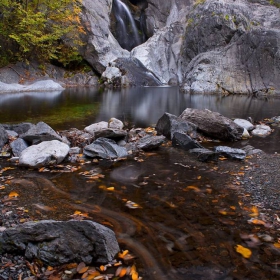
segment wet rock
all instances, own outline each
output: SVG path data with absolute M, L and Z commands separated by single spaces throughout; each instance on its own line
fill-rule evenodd
M 246 146 L 241 149 L 245 151 L 247 156 L 249 156 L 255 154 L 259 154 L 264 153 L 263 151 L 259 149 L 255 149 L 253 146 L 249 145 Z
M 102 130 L 103 129 L 107 129 L 108 127 L 108 122 L 102 121 L 97 123 L 91 124 L 91 125 L 84 128 L 84 130 L 94 136 L 96 131 Z
M 33 145 L 29 147 L 22 151 L 22 152 L 19 159 L 19 164 L 21 165 L 33 167 L 40 167 L 48 165 L 53 165 L 61 163 L 65 158 L 67 155 L 69 151 L 69 146 L 57 140 L 54 140 L 50 141 L 44 141 L 37 145 Z
M 34 124 L 30 123 L 22 123 L 18 124 L 11 124 L 13 125 L 7 124 L 3 124 L 4 128 L 7 130 L 11 130 L 16 132 L 19 136 L 19 137 L 23 134 L 25 133 L 32 128 L 36 127 L 35 126 Z
M 81 152 L 81 148 L 79 147 L 72 147 L 69 149 L 69 153 L 70 155 L 73 154 L 79 154 Z
M 121 73 L 120 69 L 116 67 L 107 67 L 105 71 L 102 73 L 101 77 L 102 81 L 106 82 L 108 84 L 120 84 L 122 74 Z
M 211 150 L 204 148 L 196 148 L 189 150 L 189 152 L 196 155 L 198 160 L 202 162 L 215 161 L 218 159 L 218 153 L 215 152 Z
M 20 138 L 17 139 L 10 143 L 10 147 L 12 148 L 12 152 L 15 157 L 19 157 L 21 155 L 22 151 L 26 149 L 27 147 L 28 149 L 28 145 L 25 140 L 24 140 Z
M 50 126 L 43 122 L 39 122 L 34 126 L 31 127 L 27 132 L 20 136 L 23 139 L 28 142 L 33 144 L 36 143 L 36 144 L 44 141 L 48 141 L 55 140 L 62 141 L 62 139 Z
M 95 138 L 99 138 L 101 137 L 105 138 L 116 139 L 125 138 L 127 136 L 127 132 L 124 130 L 116 129 L 112 129 L 109 128 L 105 129 L 99 130 L 95 132 Z
M 256 128 L 252 131 L 252 135 L 262 137 L 264 137 L 270 134 L 271 132 L 271 128 L 269 126 L 265 125 L 256 125 Z
M 163 136 L 156 136 L 146 135 L 137 142 L 137 148 L 144 150 L 150 150 L 155 149 L 162 145 L 165 141 L 167 139 Z
M 203 148 L 197 141 L 192 139 L 191 137 L 186 134 L 178 132 L 175 132 L 172 139 L 172 146 L 183 149 L 188 151 L 188 150 L 196 148 Z
M 115 118 L 111 118 L 108 123 L 108 128 L 115 129 L 117 129 L 122 130 L 124 126 L 123 122 L 122 121 Z
M 254 129 L 255 127 L 252 123 L 247 120 L 243 119 L 234 119 L 234 122 L 241 127 L 242 127 L 248 131 L 250 131 Z
M 173 138 L 173 134 L 176 132 L 184 133 L 190 135 L 195 139 L 197 126 L 194 124 L 190 122 L 183 120 L 183 119 L 176 116 L 168 113 L 164 113 L 164 114 L 158 121 L 156 125 L 156 131 L 160 134 L 164 135 L 166 137 L 171 140 Z
M 218 113 L 206 109 L 202 110 L 190 108 L 186 108 L 180 116 L 181 119 L 194 123 L 197 127 L 198 131 L 208 136 L 225 141 L 229 141 L 240 140 L 242 137 L 243 131 L 244 129 L 235 123 L 230 119 L 225 117 Z
M 92 144 L 85 146 L 83 153 L 87 156 L 90 157 L 95 158 L 97 157 L 105 159 L 114 159 L 121 158 L 129 156 L 128 155 L 126 148 L 118 146 L 115 141 L 107 138 L 103 138 L 101 137 L 94 141 Z
M 1 124 L 0 126 L 0 150 L 8 141 L 8 135 L 5 129 Z
M 245 159 L 246 155 L 246 152 L 244 150 L 240 149 L 232 148 L 225 146 L 218 146 L 216 147 L 215 148 L 215 152 L 220 154 L 224 156 L 232 159 L 236 159 L 241 160 Z
M 75 262 L 77 263 L 82 262 L 89 264 L 93 262 L 106 263 L 112 261 L 119 248 L 115 235 L 113 231 L 97 223 L 90 221 L 68 221 L 64 222 L 58 221 L 47 220 L 38 222 L 29 222 L 13 228 L 5 230 L 0 236 L 1 252 L 21 252 L 29 259 L 38 259 L 47 264 L 52 266 Z

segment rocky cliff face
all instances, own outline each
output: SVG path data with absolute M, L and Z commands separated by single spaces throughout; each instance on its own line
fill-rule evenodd
M 113 0 L 102 0 L 95 2 L 88 0 L 84 0 L 84 13 L 83 18 L 87 31 L 86 40 L 87 44 L 84 50 L 84 56 L 95 69 L 101 74 L 110 62 L 120 57 L 131 57 L 137 59 L 164 84 L 180 84 L 185 91 L 196 93 L 244 93 L 248 94 L 269 93 L 280 93 L 280 42 L 280 12 L 277 6 L 279 1 L 253 0 L 174 0 L 168 1 L 152 0 L 130 1 L 131 4 L 144 10 L 146 22 L 146 32 L 150 38 L 143 44 L 135 48 L 130 52 L 123 50 L 113 36 L 110 30 L 110 16 Z

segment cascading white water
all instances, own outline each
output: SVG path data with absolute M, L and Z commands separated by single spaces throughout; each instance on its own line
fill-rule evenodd
M 141 44 L 143 42 L 140 38 L 138 29 L 137 29 L 135 21 L 127 5 L 120 0 L 114 0 L 113 3 L 113 9 L 116 20 L 116 38 L 122 47 L 128 50 L 130 50 L 134 47 Z

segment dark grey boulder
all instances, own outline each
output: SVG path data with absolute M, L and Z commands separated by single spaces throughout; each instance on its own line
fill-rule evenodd
M 196 155 L 198 160 L 202 162 L 214 161 L 218 160 L 218 153 L 215 152 L 211 150 L 204 148 L 197 148 L 189 150 L 189 152 Z
M 215 148 L 215 152 L 220 154 L 224 156 L 232 159 L 236 159 L 241 160 L 245 159 L 246 155 L 246 152 L 244 150 L 235 148 L 231 148 L 226 146 L 218 146 L 216 147 Z
M 20 136 L 24 140 L 33 144 L 37 144 L 44 141 L 48 141 L 55 140 L 62 141 L 62 138 L 47 124 L 43 122 L 39 122 L 34 126 L 31 127 L 27 132 Z
M 91 144 L 84 147 L 84 152 L 83 150 L 84 155 L 89 156 L 87 157 L 97 158 L 95 157 L 106 159 L 114 159 L 126 157 L 128 156 L 128 152 L 127 152 L 126 148 L 118 146 L 115 141 L 107 138 L 100 137 Z
M 17 124 L 3 124 L 4 128 L 7 130 L 15 131 L 19 136 L 20 136 L 25 133 L 32 128 L 36 126 L 35 125 L 31 123 L 21 123 Z
M 127 132 L 124 130 L 116 129 L 106 128 L 108 129 L 103 129 L 99 130 L 94 133 L 95 138 L 103 137 L 105 138 L 116 139 L 125 138 L 127 136 Z
M 174 132 L 179 132 L 187 134 L 193 137 L 193 138 L 196 137 L 196 132 L 197 126 L 194 124 L 184 120 L 183 119 L 169 113 L 165 112 L 164 114 L 158 121 L 155 128 L 158 133 L 163 135 L 169 139 L 171 140 L 173 137 Z
M 191 137 L 186 134 L 178 132 L 175 132 L 172 139 L 172 146 L 186 150 L 188 150 L 196 148 L 203 148 L 197 141 L 192 139 Z
M 2 149 L 2 148 L 8 141 L 9 140 L 8 135 L 5 129 L 1 124 L 0 127 L 0 149 Z
M 190 108 L 186 108 L 180 116 L 181 119 L 194 123 L 197 127 L 198 131 L 204 134 L 213 138 L 218 139 L 225 141 L 241 140 L 244 129 L 236 124 L 230 119 L 223 116 L 217 112 L 213 112 L 206 109 L 202 110 Z
M 117 87 L 124 86 L 158 86 L 162 85 L 161 81 L 150 71 L 136 58 L 128 58 L 120 57 L 122 58 L 117 58 L 114 62 L 110 63 L 109 67 L 113 67 L 114 69 L 118 68 L 120 70 L 115 78 L 111 75 L 107 78 L 103 73 L 102 79 L 107 83 L 112 83 L 112 85 Z M 122 73 L 121 77 L 119 73 Z
M 26 149 L 27 147 L 28 149 L 28 145 L 25 140 L 24 140 L 20 138 L 17 139 L 10 143 L 11 149 L 12 147 L 12 152 L 15 157 L 19 157 L 21 155 L 22 151 Z
M 162 145 L 165 141 L 167 139 L 163 136 L 158 136 L 146 135 L 146 136 L 140 139 L 137 143 L 137 148 L 144 150 L 150 150 L 155 149 Z
M 93 262 L 106 263 L 113 260 L 114 256 L 118 253 L 119 247 L 114 232 L 100 224 L 90 221 L 69 221 L 63 222 L 59 221 L 45 220 L 45 221 L 25 223 L 14 228 L 6 229 L 0 236 L 1 253 L 7 252 L 12 253 L 23 253 L 27 259 L 32 259 L 36 258 L 49 265 L 53 266 L 73 262 L 85 262 L 87 265 Z

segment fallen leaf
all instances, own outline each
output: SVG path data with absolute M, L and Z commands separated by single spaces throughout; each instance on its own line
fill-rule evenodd
M 122 258 L 122 259 L 130 252 L 128 250 L 124 250 L 123 252 L 118 253 L 118 258 Z
M 87 266 L 84 267 L 79 270 L 77 270 L 79 274 L 84 274 L 86 272 L 88 272 L 86 271 L 90 268 Z M 85 278 L 85 277 L 84 276 L 84 278 Z
M 10 193 L 8 196 L 10 197 L 8 198 L 17 197 L 19 196 L 19 194 L 13 191 L 11 192 Z
M 280 247 L 280 243 L 274 243 L 273 245 L 277 248 L 279 249 Z
M 251 212 L 250 216 L 255 217 L 257 217 L 259 215 L 258 208 L 256 206 L 252 206 L 251 210 L 252 214 Z
M 194 190 L 196 192 L 200 192 L 200 189 L 198 187 L 194 186 L 187 186 L 187 187 L 183 189 L 183 191 L 192 190 Z
M 247 248 L 242 246 L 243 245 L 237 245 L 235 249 L 237 250 L 235 251 L 239 253 L 245 258 L 250 258 L 252 254 L 251 250 Z
M 115 188 L 113 187 L 108 187 L 107 190 L 110 191 L 114 191 Z

